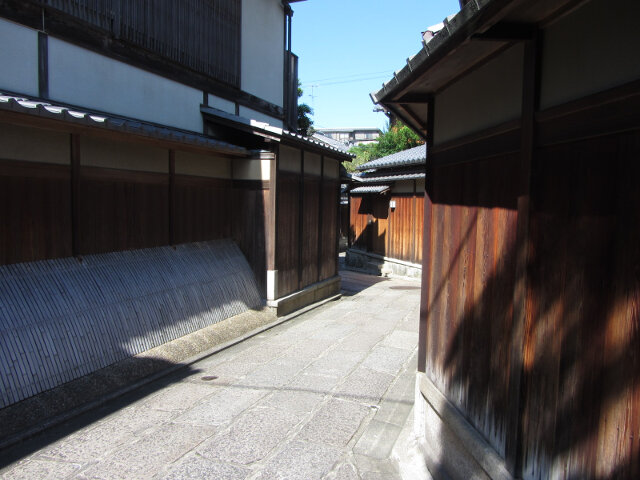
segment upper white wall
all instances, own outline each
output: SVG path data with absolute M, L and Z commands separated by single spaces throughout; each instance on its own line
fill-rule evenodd
M 202 102 L 202 92 L 198 90 L 60 40 L 49 37 L 49 92 L 51 100 L 73 104 L 88 108 L 201 133 L 204 129 L 199 107 Z
M 38 79 L 38 36 L 37 31 L 0 18 L 0 91 L 10 91 L 27 95 L 38 96 L 39 92 Z
M 436 145 L 465 136 L 520 117 L 522 102 L 522 72 L 524 49 L 519 43 L 447 88 L 435 97 L 435 107 L 434 144 Z
M 241 75 L 241 88 L 245 91 L 279 106 L 283 106 L 284 38 L 284 11 L 280 0 L 242 0 Z
M 638 61 L 638 50 L 640 46 L 640 29 L 637 22 L 640 17 L 640 2 L 636 0 L 593 0 L 571 14 L 552 25 L 544 31 L 543 44 L 541 96 L 541 108 L 548 108 L 626 83 L 640 78 L 640 61 Z

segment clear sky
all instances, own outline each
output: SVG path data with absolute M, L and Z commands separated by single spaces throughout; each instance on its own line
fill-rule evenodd
M 387 118 L 383 113 L 373 113 L 374 105 L 368 93 L 381 89 L 382 83 L 393 77 L 393 72 L 404 66 L 407 58 L 417 53 L 421 47 L 421 33 L 430 26 L 439 23 L 447 16 L 459 10 L 459 0 L 309 0 L 293 4 L 292 51 L 299 56 L 299 78 L 302 83 L 304 94 L 300 101 L 309 104 L 314 110 L 314 128 L 381 127 L 386 126 Z

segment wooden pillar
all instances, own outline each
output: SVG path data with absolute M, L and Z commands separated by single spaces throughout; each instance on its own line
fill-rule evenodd
M 304 150 L 300 149 L 300 172 L 299 181 L 298 222 L 299 222 L 298 227 L 298 290 L 303 288 L 302 274 L 303 272 L 303 235 L 304 211 Z
M 522 421 L 523 401 L 522 388 L 524 384 L 523 358 L 525 345 L 525 335 L 527 319 L 526 303 L 527 291 L 527 268 L 529 261 L 529 223 L 530 225 L 532 167 L 534 159 L 535 133 L 535 114 L 539 106 L 540 88 L 541 36 L 539 31 L 535 30 L 530 39 L 524 41 L 523 89 L 522 108 L 520 166 L 518 184 L 518 209 L 516 241 L 516 272 L 513 301 L 513 326 L 510 350 L 509 395 L 509 405 L 507 415 L 507 436 L 505 457 L 508 470 L 515 477 L 519 476 L 522 463 Z
M 169 244 L 173 246 L 176 240 L 175 237 L 175 151 L 170 148 L 168 158 L 169 183 L 168 206 L 168 213 L 169 219 L 168 223 L 169 229 Z
M 80 163 L 81 159 L 80 152 L 80 143 L 78 134 L 70 134 L 70 174 L 71 202 L 72 256 L 79 257 L 82 252 L 80 236 L 80 214 L 79 210 L 80 196 Z
M 319 191 L 319 200 L 318 231 L 318 245 L 317 268 L 318 282 L 322 277 L 322 264 L 323 234 L 323 209 L 324 187 L 325 183 L 324 174 L 324 156 L 321 156 L 320 188 Z
M 418 372 L 426 372 L 426 359 L 427 337 L 430 278 L 430 272 L 429 268 L 430 262 L 431 243 L 432 241 L 430 231 L 431 228 L 428 204 L 428 197 L 433 191 L 433 163 L 430 157 L 430 153 L 433 147 L 434 134 L 435 104 L 435 100 L 434 96 L 430 96 L 427 101 L 427 124 L 425 180 L 423 234 L 422 276 L 421 285 L 421 297 L 419 327 Z

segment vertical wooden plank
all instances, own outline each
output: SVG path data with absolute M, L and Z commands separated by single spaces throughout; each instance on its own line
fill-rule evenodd
M 70 144 L 71 196 L 71 221 L 72 255 L 76 257 L 79 256 L 82 250 L 80 234 L 80 217 L 79 212 L 81 184 L 80 171 L 81 159 L 79 135 L 75 134 L 70 134 Z
M 169 245 L 176 245 L 175 228 L 176 203 L 175 192 L 175 151 L 171 149 L 168 152 L 169 189 L 168 196 L 168 215 L 169 237 Z

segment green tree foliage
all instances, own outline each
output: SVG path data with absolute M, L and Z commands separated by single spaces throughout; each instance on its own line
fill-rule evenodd
M 348 172 L 354 172 L 358 166 L 367 162 L 390 155 L 394 153 L 424 144 L 424 142 L 415 132 L 405 125 L 398 121 L 393 127 L 387 127 L 386 131 L 379 137 L 378 142 L 354 146 L 348 151 L 357 156 L 352 162 L 342 162 Z
M 313 125 L 313 121 L 310 116 L 313 115 L 313 109 L 305 103 L 301 103 L 303 104 L 298 104 L 297 111 L 298 109 L 298 118 L 297 122 L 298 128 L 298 133 L 305 136 L 311 136 L 314 132 Z M 298 98 L 302 97 L 303 93 L 300 80 L 298 80 L 298 88 L 297 90 Z

